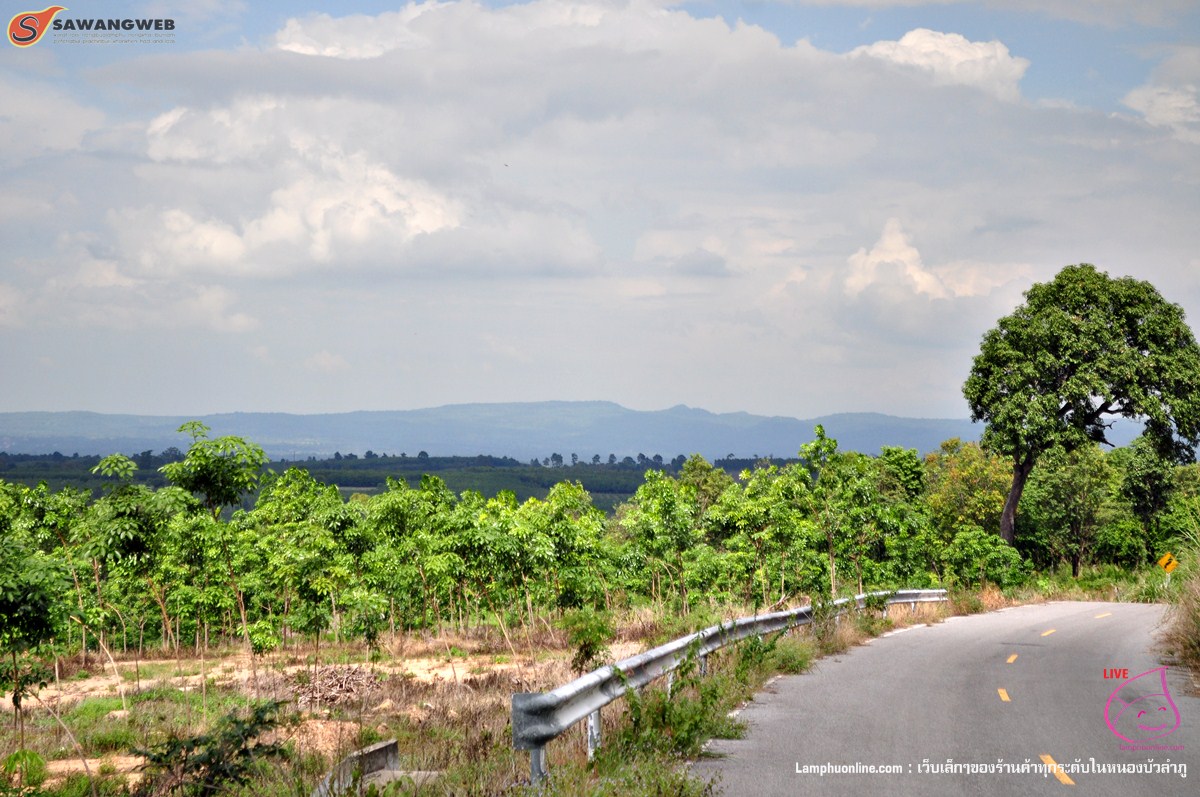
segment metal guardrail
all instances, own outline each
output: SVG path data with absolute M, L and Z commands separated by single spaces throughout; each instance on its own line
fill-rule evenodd
M 706 655 L 731 643 L 809 623 L 814 619 L 812 605 L 796 609 L 738 619 L 711 627 L 601 668 L 546 693 L 517 693 L 512 696 L 512 732 L 514 749 L 529 749 L 531 780 L 536 783 L 546 776 L 545 745 L 579 721 L 587 719 L 588 757 L 592 758 L 600 743 L 600 708 L 625 695 L 628 688 L 638 689 L 665 674 L 670 674 L 691 656 L 698 657 L 701 673 L 705 671 Z M 835 617 L 844 614 L 852 603 L 855 609 L 862 609 L 870 598 L 886 598 L 885 605 L 908 603 L 915 609 L 917 603 L 946 601 L 946 590 L 900 590 L 868 593 L 834 601 Z
M 311 793 L 311 797 L 339 797 L 350 793 L 363 794 L 364 790 L 360 786 L 363 779 L 372 773 L 385 770 L 399 770 L 398 743 L 396 739 L 390 739 L 352 752 L 330 771 Z

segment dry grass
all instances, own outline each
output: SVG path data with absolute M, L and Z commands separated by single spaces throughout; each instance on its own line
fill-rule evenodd
M 384 660 L 373 665 L 381 676 L 378 685 L 352 699 L 314 711 L 299 711 L 296 723 L 278 732 L 294 751 L 293 760 L 272 774 L 273 782 L 258 782 L 246 793 L 268 797 L 306 790 L 338 761 L 355 749 L 382 739 L 396 738 L 403 769 L 442 772 L 440 779 L 413 792 L 419 794 L 506 794 L 528 778 L 529 754 L 511 749 L 511 696 L 516 692 L 546 692 L 575 678 L 562 632 L 546 623 L 528 633 L 510 630 L 511 645 L 499 632 L 434 636 L 415 634 L 389 639 Z M 704 606 L 686 617 L 642 608 L 620 616 L 611 658 L 618 659 L 726 618 L 753 614 L 753 608 L 727 607 L 719 614 Z M 845 616 L 832 626 L 821 645 L 813 626 L 793 633 L 813 639 L 812 647 L 840 653 L 886 630 L 911 624 L 935 622 L 947 612 L 940 604 L 918 604 L 914 611 L 904 604 L 889 607 L 886 619 L 878 612 Z M 275 653 L 270 663 L 260 663 L 257 695 L 289 699 L 288 679 L 315 666 L 300 650 Z M 548 766 L 555 770 L 587 773 L 585 725 L 581 722 L 547 747 Z M 207 673 L 229 680 L 225 686 L 209 685 L 209 702 L 235 692 L 246 694 L 251 685 L 234 677 L 245 668 L 244 653 L 232 648 L 225 658 L 208 662 Z M 604 738 L 614 740 L 627 721 L 628 708 L 621 699 L 604 710 L 602 717 Z M 323 645 L 321 659 L 361 665 L 366 652 L 346 645 Z M 175 709 L 180 732 L 200 721 L 195 692 L 188 692 L 191 708 L 185 717 Z M 657 764 L 648 768 L 662 778 L 647 793 L 676 782 Z M 181 681 L 164 672 L 160 689 L 175 693 Z M 595 785 L 594 775 L 580 775 L 580 795 Z M 722 657 L 739 655 L 732 650 L 710 657 L 710 666 L 717 668 Z M 418 674 L 411 671 L 418 661 L 435 663 Z M 143 723 L 138 712 L 127 723 Z M 208 715 L 211 722 L 218 710 L 213 704 Z M 102 719 L 102 727 L 121 723 Z M 644 766 L 637 777 L 649 777 Z
M 1175 601 L 1169 610 L 1168 618 L 1161 636 L 1161 642 L 1166 651 L 1178 661 L 1192 670 L 1194 681 L 1200 681 L 1200 568 L 1192 566 L 1182 576 Z

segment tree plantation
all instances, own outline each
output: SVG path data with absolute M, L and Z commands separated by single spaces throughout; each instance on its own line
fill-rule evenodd
M 954 439 L 923 460 L 912 450 L 885 447 L 878 457 L 843 451 L 820 430 L 795 464 L 749 467 L 736 480 L 696 455 L 674 476 L 650 469 L 631 500 L 606 517 L 577 482 L 560 482 L 545 497 L 518 503 L 512 494 L 453 493 L 434 475 L 412 485 L 395 478 L 381 494 L 343 496 L 299 467 L 260 476 L 261 449 L 239 438 L 208 439 L 204 427 L 189 425 L 192 443 L 184 459 L 162 468 L 170 484 L 157 489 L 133 482 L 136 464 L 123 454 L 106 457 L 97 468 L 109 481 L 100 494 L 0 483 L 0 643 L 9 662 L 4 680 L 11 683 L 22 655 L 84 655 L 108 650 L 197 649 L 235 639 L 258 655 L 281 645 L 319 649 L 323 640 L 362 642 L 371 647 L 399 631 L 492 628 L 509 635 L 556 620 L 566 609 L 615 609 L 645 605 L 678 612 L 700 605 L 742 604 L 765 610 L 787 603 L 881 588 L 1020 583 L 1039 571 L 1098 564 L 1132 567 L 1152 563 L 1195 523 L 1200 480 L 1196 467 L 1168 465 L 1149 442 L 1107 452 L 1093 445 L 1049 452 L 1029 477 L 1013 547 L 997 534 L 1011 475 L 1009 460 Z M 251 508 L 230 510 L 257 489 Z

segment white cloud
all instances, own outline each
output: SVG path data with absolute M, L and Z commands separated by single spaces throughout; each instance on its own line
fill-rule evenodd
M 1015 101 L 1020 98 L 1019 83 L 1030 63 L 1027 59 L 1012 56 L 1006 46 L 1000 41 L 973 42 L 958 34 L 918 28 L 907 33 L 898 41 L 882 41 L 857 48 L 850 52 L 850 57 L 870 57 L 927 72 L 938 85 L 965 85 L 983 90 L 1003 100 Z
M 81 289 L 135 288 L 143 282 L 122 273 L 117 262 L 109 260 L 98 260 L 86 256 L 74 273 L 61 277 L 53 277 L 46 281 L 46 288 L 60 290 Z
M 105 116 L 99 110 L 79 104 L 67 93 L 52 84 L 0 74 L 0 139 L 5 142 L 0 152 L 0 162 L 21 163 L 49 154 L 78 149 L 87 133 L 105 124 Z
M 470 2 L 429 3 L 379 15 L 292 19 L 267 45 L 125 57 L 85 75 L 114 116 L 56 150 L 32 149 L 17 163 L 1 164 L 0 235 L 11 248 L 0 263 L 0 313 L 32 351 L 44 340 L 65 370 L 82 357 L 71 348 L 77 340 L 130 340 L 131 358 L 159 364 L 162 350 L 185 348 L 235 371 L 212 400 L 234 405 L 321 411 L 498 399 L 609 398 L 650 408 L 682 402 L 711 408 L 797 413 L 871 408 L 872 391 L 895 374 L 893 411 L 960 412 L 960 383 L 979 334 L 1017 302 L 1024 287 L 1080 260 L 1156 281 L 1193 271 L 1200 233 L 1195 223 L 1200 165 L 1192 147 L 1163 140 L 1191 129 L 1186 102 L 1145 104 L 1144 118 L 1111 115 L 1079 105 L 1015 103 L 1026 64 L 1001 45 L 928 30 L 848 56 L 745 24 L 698 18 L 665 3 L 545 2 L 492 7 Z M 312 392 L 278 390 L 312 366 L 372 362 L 372 369 L 346 368 Z M 1148 86 L 1180 92 L 1199 82 L 1182 56 L 1163 63 Z M 140 401 L 171 401 L 188 377 L 175 370 Z M 34 120 L 52 117 L 52 98 L 30 114 L 20 136 L 34 143 Z M 104 388 L 111 408 L 127 397 L 117 385 Z
M 185 210 L 174 208 L 157 212 L 147 209 L 140 212 L 128 211 L 114 217 L 125 237 L 130 258 L 143 273 L 165 276 L 182 272 L 210 270 L 225 271 L 233 269 L 244 257 L 246 249 L 238 233 L 229 225 L 217 220 L 195 218 Z
M 25 303 L 25 298 L 22 291 L 13 286 L 0 283 L 0 327 L 7 326 L 17 326 L 21 321 L 19 310 Z
M 888 220 L 879 240 L 870 251 L 860 249 L 848 259 L 850 270 L 843 285 L 848 294 L 856 295 L 881 278 L 881 273 L 896 270 L 905 278 L 915 292 L 935 298 L 945 298 L 950 294 L 941 280 L 925 268 L 920 253 L 912 245 L 899 220 L 894 218 Z
M 308 55 L 356 60 L 374 58 L 397 49 L 420 49 L 432 46 L 429 39 L 410 30 L 411 23 L 425 13 L 438 8 L 443 4 L 431 3 L 410 3 L 400 11 L 383 13 L 375 17 L 353 15 L 335 19 L 327 14 L 312 15 L 302 20 L 291 18 L 275 36 L 275 44 L 280 50 Z
M 310 370 L 322 373 L 331 374 L 346 371 L 350 366 L 343 356 L 322 349 L 305 359 L 304 366 Z
M 988 296 L 1001 287 L 1016 283 L 1031 283 L 1035 271 L 1028 263 L 988 262 L 967 260 L 955 261 L 932 268 L 931 271 L 954 297 L 981 297 Z
M 156 336 L 167 330 L 209 330 L 224 333 L 241 333 L 255 329 L 259 322 L 255 317 L 237 308 L 242 301 L 233 290 L 225 286 L 176 279 L 174 274 L 130 273 L 125 262 L 118 258 L 96 253 L 103 246 L 86 234 L 67 234 L 62 236 L 45 258 L 26 263 L 24 270 L 30 283 L 19 292 L 25 325 L 43 330 L 72 329 L 77 337 L 79 329 L 154 330 Z
M 39 217 L 51 215 L 54 210 L 54 204 L 47 199 L 34 197 L 18 191 L 0 191 L 0 216 L 11 221 L 35 219 Z
M 279 177 L 289 181 L 259 199 L 267 205 L 251 218 L 199 217 L 185 208 L 129 211 L 113 216 L 131 257 L 146 271 L 167 272 L 205 271 L 278 276 L 304 268 L 354 265 L 372 257 L 399 256 L 415 237 L 459 226 L 461 212 L 456 203 L 421 181 L 404 179 L 362 153 L 343 154 L 332 147 L 307 152 L 301 143 L 278 168 Z M 186 144 L 171 149 L 177 160 L 203 159 L 199 148 Z
M 1149 82 L 1130 91 L 1122 100 L 1125 105 L 1141 114 L 1150 125 L 1169 129 L 1181 140 L 1200 144 L 1200 46 L 1175 47 L 1168 58 L 1156 68 Z
M 239 333 L 251 331 L 258 326 L 258 320 L 246 313 L 230 310 L 237 300 L 231 291 L 221 286 L 205 285 L 199 287 L 192 295 L 183 297 L 175 303 L 172 309 L 177 312 L 184 323 L 200 326 L 206 326 L 218 332 Z
M 202 112 L 183 107 L 177 107 L 154 118 L 147 127 L 148 156 L 155 161 L 198 161 L 221 164 L 252 159 L 269 153 L 271 148 L 283 144 L 277 130 L 273 129 L 272 121 L 278 118 L 284 104 L 281 99 L 266 94 L 250 97 L 237 97 L 230 105 Z
M 1141 113 L 1151 125 L 1173 128 L 1186 136 L 1192 126 L 1200 122 L 1200 102 L 1197 87 L 1190 86 L 1143 86 L 1133 90 L 1123 100 L 1124 104 Z

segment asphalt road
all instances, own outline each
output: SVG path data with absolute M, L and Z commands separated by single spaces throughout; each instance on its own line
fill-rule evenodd
M 738 717 L 749 726 L 744 740 L 714 740 L 706 757 L 692 766 L 694 776 L 714 778 L 724 795 L 1002 795 L 1197 796 L 1200 792 L 1200 690 L 1185 670 L 1168 666 L 1164 675 L 1173 707 L 1161 697 L 1163 676 L 1157 672 L 1121 688 L 1126 679 L 1163 666 L 1153 644 L 1165 607 L 1143 604 L 1056 602 L 950 619 L 942 623 L 895 632 L 834 657 L 819 660 L 809 673 L 775 679 Z M 1094 771 L 1093 766 L 1136 765 L 1153 771 L 1122 773 Z M 1151 728 L 1175 725 L 1179 727 L 1158 739 L 1143 741 L 1164 731 L 1139 731 L 1138 724 Z M 871 766 L 896 768 L 891 773 L 862 771 Z M 1111 694 L 1121 687 L 1116 699 L 1105 715 Z M 1055 775 L 1048 761 L 1066 768 Z

